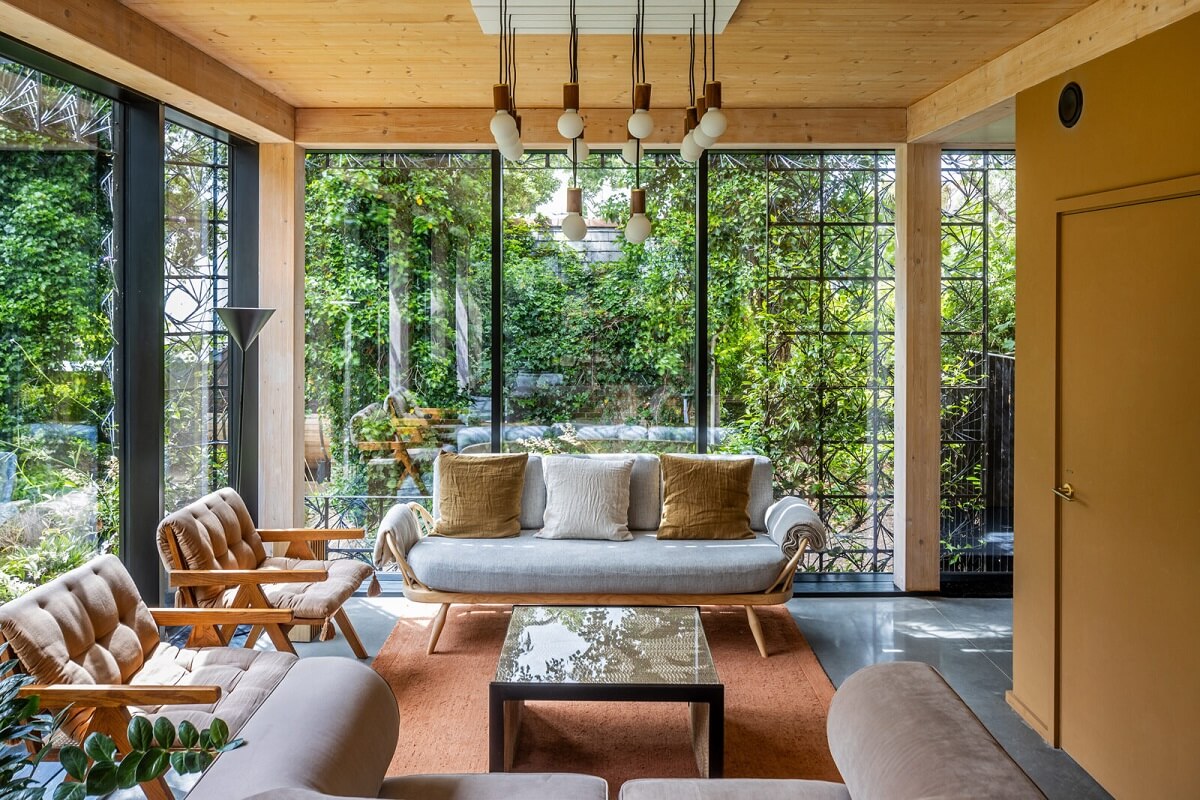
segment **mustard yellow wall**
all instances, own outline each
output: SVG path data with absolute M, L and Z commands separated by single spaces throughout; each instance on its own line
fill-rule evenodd
M 1200 173 L 1200 15 L 1196 15 L 1020 94 L 1017 99 L 1018 235 L 1015 520 L 1017 543 L 1014 583 L 1014 687 L 1009 701 L 1046 738 L 1055 744 L 1055 619 L 1056 597 L 1055 500 L 1050 490 L 1055 483 L 1056 202 L 1063 199 Z M 1059 92 L 1070 80 L 1079 83 L 1084 93 L 1084 112 L 1075 129 L 1063 129 L 1056 116 Z M 1128 619 L 1113 621 L 1114 646 L 1119 646 L 1121 627 L 1156 609 L 1138 607 L 1138 594 L 1131 591 Z M 1192 554 L 1180 554 L 1180 570 L 1195 562 Z M 1136 564 L 1130 561 L 1130 580 L 1137 580 Z M 1137 264 L 1130 264 L 1131 279 L 1136 279 Z M 1183 645 L 1196 650 L 1195 640 Z

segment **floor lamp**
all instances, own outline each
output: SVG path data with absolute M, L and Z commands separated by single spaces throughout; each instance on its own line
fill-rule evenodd
M 238 405 L 238 438 L 236 445 L 234 488 L 240 495 L 242 491 L 242 477 L 241 464 L 243 448 L 242 437 L 244 426 L 244 406 L 246 359 L 246 354 L 275 310 L 271 308 L 241 307 L 225 307 L 216 309 L 216 313 L 223 323 L 231 339 L 237 346 L 241 354 Z

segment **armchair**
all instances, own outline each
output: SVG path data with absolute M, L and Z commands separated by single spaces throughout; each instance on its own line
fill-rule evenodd
M 35 683 L 20 690 L 23 695 L 38 694 L 43 708 L 68 709 L 62 732 L 78 742 L 94 731 L 110 735 L 122 753 L 130 751 L 125 729 L 133 715 L 165 716 L 175 724 L 187 720 L 204 729 L 218 716 L 237 732 L 297 660 L 295 656 L 276 652 L 223 648 L 181 649 L 160 640 L 158 625 L 287 624 L 293 612 L 283 609 L 151 609 L 143 602 L 129 574 L 115 556 L 105 554 L 0 607 L 0 661 L 14 658 Z M 173 794 L 161 778 L 141 785 L 149 800 L 169 800 Z
M 378 591 L 371 566 L 347 559 L 328 561 L 318 559 L 310 543 L 364 537 L 363 529 L 256 529 L 241 497 L 232 489 L 226 488 L 210 494 L 167 516 L 159 525 L 157 534 L 160 557 L 165 567 L 179 607 L 215 609 L 281 609 L 291 611 L 291 620 L 254 623 L 246 645 L 250 648 L 264 631 L 280 652 L 296 653 L 286 633 L 294 625 L 322 625 L 327 632 L 336 622 L 356 656 L 366 658 L 367 654 L 342 605 L 365 580 L 372 579 L 372 591 Z M 218 644 L 229 644 L 234 625 L 217 624 L 199 634 Z M 287 543 L 285 556 L 269 556 L 265 544 Z

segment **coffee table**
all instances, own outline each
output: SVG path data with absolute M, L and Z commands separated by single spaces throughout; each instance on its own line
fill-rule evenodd
M 614 607 L 514 606 L 494 680 L 490 685 L 489 769 L 494 772 L 510 770 L 525 700 L 561 701 L 688 702 L 693 746 L 701 776 L 718 778 L 723 776 L 724 722 L 724 687 L 717 674 L 696 607 Z

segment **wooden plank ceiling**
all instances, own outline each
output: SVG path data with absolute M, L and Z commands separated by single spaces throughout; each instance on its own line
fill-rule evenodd
M 297 107 L 489 107 L 497 69 L 497 36 L 484 36 L 467 0 L 120 0 L 126 5 Z M 726 105 L 733 107 L 906 107 L 1087 6 L 1091 0 L 1022 0 L 970 2 L 939 0 L 742 0 L 725 33 L 717 38 L 717 65 Z M 628 107 L 629 103 L 629 37 L 593 35 L 581 37 L 580 68 L 584 107 Z M 526 108 L 558 106 L 566 73 L 566 36 L 518 36 L 518 102 Z M 686 106 L 687 35 L 648 36 L 646 61 L 656 106 Z

